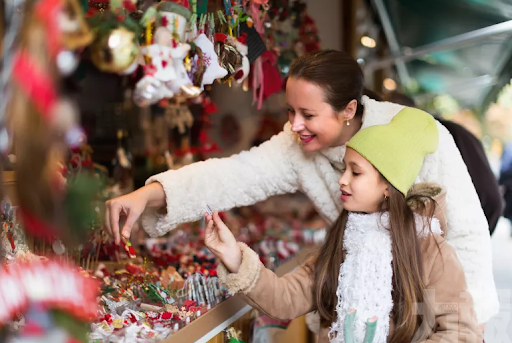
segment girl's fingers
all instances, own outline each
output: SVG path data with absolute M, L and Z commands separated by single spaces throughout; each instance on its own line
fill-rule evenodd
M 220 227 L 227 228 L 223 221 L 221 219 L 217 211 L 216 210 L 213 214 L 213 220 L 218 227 Z
M 211 219 L 207 221 L 206 230 L 206 231 L 211 232 L 213 229 L 213 223 L 214 225 L 213 219 L 212 221 Z

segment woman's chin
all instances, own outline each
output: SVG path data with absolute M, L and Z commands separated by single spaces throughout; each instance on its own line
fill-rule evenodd
M 308 143 L 302 143 L 301 146 L 302 150 L 306 152 L 315 152 L 323 149 L 326 147 L 324 147 L 320 144 L 314 140 Z

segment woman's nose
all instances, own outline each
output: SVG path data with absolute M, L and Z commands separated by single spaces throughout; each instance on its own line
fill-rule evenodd
M 298 117 L 300 116 L 295 115 L 294 117 L 290 119 L 290 123 L 291 121 L 292 128 L 291 128 L 293 132 L 298 132 L 302 131 L 305 127 L 304 122 L 299 118 Z

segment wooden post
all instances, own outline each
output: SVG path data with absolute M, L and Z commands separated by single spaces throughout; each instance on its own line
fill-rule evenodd
M 356 57 L 357 49 L 357 44 L 358 38 L 356 34 L 357 32 L 357 23 L 356 18 L 358 3 L 359 0 L 341 0 L 341 4 L 342 34 L 342 50 L 350 54 L 354 58 Z
M 374 71 L 373 78 L 373 91 L 379 94 L 383 94 L 383 82 L 385 78 L 385 72 L 387 68 L 381 68 Z M 385 43 L 386 39 L 382 31 L 381 31 L 377 40 L 378 43 L 376 49 L 376 54 L 379 60 L 380 59 L 384 58 L 386 54 L 386 49 L 387 45 Z

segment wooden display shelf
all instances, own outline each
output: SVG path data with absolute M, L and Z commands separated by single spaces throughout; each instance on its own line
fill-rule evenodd
M 180 330 L 161 342 L 162 343 L 205 343 L 209 341 L 240 318 L 250 311 L 253 308 L 245 302 L 243 295 L 239 294 L 224 301 Z M 298 266 L 305 262 L 307 256 L 311 253 L 312 249 L 304 249 L 293 258 L 276 269 L 276 275 L 282 276 L 292 271 Z

